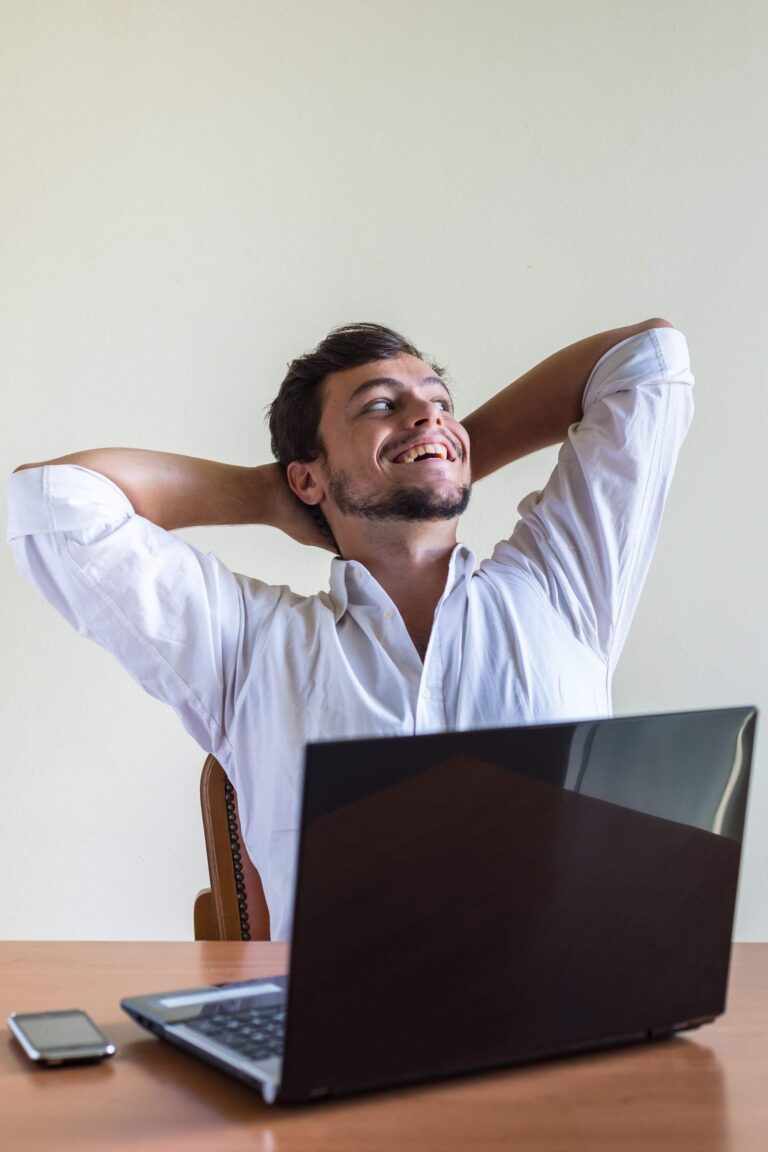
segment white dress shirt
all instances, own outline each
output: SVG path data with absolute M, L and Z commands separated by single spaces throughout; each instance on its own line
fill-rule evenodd
M 582 420 L 571 427 L 546 488 L 523 499 L 514 530 L 476 570 L 472 551 L 457 543 L 423 663 L 393 602 L 361 563 L 333 559 L 329 591 L 306 597 L 231 571 L 218 559 L 138 515 L 120 489 L 106 477 L 79 466 L 48 465 L 15 473 L 10 479 L 8 536 L 19 569 L 78 631 L 105 647 L 150 694 L 170 704 L 194 739 L 221 762 L 237 790 L 244 841 L 264 883 L 274 940 L 290 938 L 304 745 L 307 741 L 489 727 L 610 715 L 611 679 L 651 560 L 675 460 L 692 418 L 692 376 L 685 336 L 675 329 L 659 327 L 626 339 L 609 350 L 594 367 L 584 392 Z

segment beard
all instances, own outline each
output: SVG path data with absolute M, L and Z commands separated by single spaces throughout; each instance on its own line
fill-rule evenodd
M 455 488 L 450 492 L 438 495 L 419 487 L 403 488 L 384 497 L 374 497 L 356 493 L 348 473 L 341 471 L 332 474 L 329 479 L 329 493 L 341 513 L 376 520 L 423 521 L 455 519 L 467 509 L 471 492 L 471 484 Z

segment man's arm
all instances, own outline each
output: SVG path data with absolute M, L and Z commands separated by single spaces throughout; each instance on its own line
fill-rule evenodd
M 555 467 L 543 488 L 530 493 L 516 506 L 519 517 L 510 538 L 497 544 L 491 563 L 498 575 L 507 570 L 512 599 L 518 578 L 537 588 L 554 612 L 611 671 L 619 657 L 653 554 L 666 498 L 680 449 L 692 420 L 694 379 L 685 335 L 670 325 L 656 320 L 628 329 L 617 329 L 596 338 L 601 353 L 588 374 L 581 414 L 561 415 L 567 426 Z M 506 461 L 497 447 L 496 465 Z
M 138 514 L 167 530 L 204 525 L 266 524 L 277 527 L 302 543 L 328 548 L 332 545 L 321 533 L 306 508 L 291 492 L 277 464 L 243 467 L 183 455 L 128 448 L 105 448 L 84 451 L 38 463 L 22 465 L 17 471 L 49 465 L 77 465 L 106 476 L 124 493 Z
M 8 483 L 8 538 L 18 570 L 77 632 L 99 644 L 151 695 L 171 705 L 193 738 L 227 767 L 232 755 L 229 732 L 236 710 L 238 683 L 260 645 L 260 639 L 301 598 L 282 586 L 272 586 L 229 570 L 212 552 L 204 552 L 148 518 L 150 514 L 170 525 L 198 523 L 204 518 L 221 522 L 266 522 L 262 508 L 246 512 L 242 499 L 218 501 L 216 493 L 230 489 L 220 482 L 223 467 L 234 490 L 237 470 L 206 461 L 194 461 L 105 449 L 15 470 Z M 198 508 L 182 508 L 174 487 L 197 484 L 207 494 L 206 475 L 213 491 Z M 168 494 L 172 514 L 164 518 L 164 494 Z
M 513 382 L 462 421 L 470 436 L 473 481 L 479 480 L 507 464 L 539 449 L 563 442 L 571 425 L 582 419 L 582 400 L 588 379 L 597 362 L 612 347 L 630 337 L 652 328 L 673 327 L 666 319 L 653 318 L 637 324 L 605 331 L 577 342 L 555 353 Z

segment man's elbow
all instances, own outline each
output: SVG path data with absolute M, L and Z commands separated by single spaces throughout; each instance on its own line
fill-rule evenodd
M 647 329 L 664 327 L 673 328 L 675 326 L 667 320 L 662 318 L 657 317 L 649 319 L 645 322 L 645 326 Z

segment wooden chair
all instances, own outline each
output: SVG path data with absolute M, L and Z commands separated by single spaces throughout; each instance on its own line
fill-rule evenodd
M 210 754 L 204 764 L 201 779 L 201 803 L 211 888 L 198 892 L 194 907 L 195 940 L 270 940 L 269 914 L 259 873 L 249 858 L 242 839 L 235 791 L 218 761 Z

